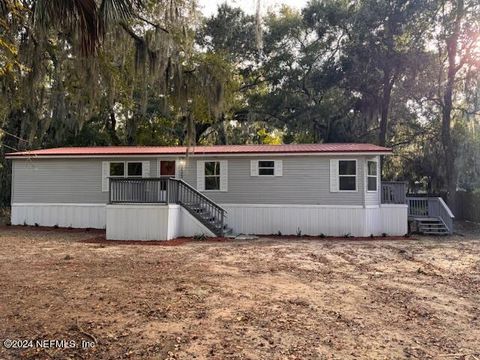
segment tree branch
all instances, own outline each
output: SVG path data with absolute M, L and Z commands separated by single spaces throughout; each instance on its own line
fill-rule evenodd
M 165 32 L 166 33 L 170 33 L 169 30 L 168 30 L 164 28 L 158 24 L 154 23 L 147 19 L 139 15 L 136 15 L 137 18 L 142 21 L 156 28 Z

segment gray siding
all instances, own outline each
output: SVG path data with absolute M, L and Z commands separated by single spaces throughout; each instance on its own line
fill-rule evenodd
M 12 203 L 108 203 L 108 192 L 102 192 L 102 161 L 124 161 L 124 159 L 117 159 L 113 158 L 103 159 L 32 159 L 13 159 L 13 166 Z M 151 176 L 156 176 L 157 161 L 151 161 L 150 170 Z M 137 159 L 128 159 L 128 161 L 145 161 L 150 159 L 139 158 Z
M 364 157 L 348 155 L 340 158 L 357 159 L 359 163 L 357 181 L 358 192 L 330 192 L 330 157 L 320 156 L 291 156 L 275 157 L 261 156 L 256 159 L 283 159 L 283 176 L 275 177 L 250 177 L 250 161 L 254 157 L 223 157 L 218 159 L 228 159 L 228 192 L 212 191 L 203 192 L 217 203 L 232 204 L 291 204 L 346 205 L 378 205 L 379 201 L 378 193 L 366 193 L 365 188 Z M 108 199 L 108 192 L 102 192 L 102 161 L 122 161 L 126 159 L 106 158 L 95 159 L 49 159 L 13 160 L 13 170 L 12 203 L 106 203 Z M 211 157 L 205 158 L 190 157 L 186 162 L 182 178 L 196 188 L 196 179 L 197 160 L 216 159 Z M 143 161 L 150 160 L 150 176 L 157 177 L 157 158 L 134 158 L 127 161 Z
M 364 205 L 364 157 L 354 157 L 350 155 L 342 158 L 355 159 L 359 161 L 357 181 L 358 192 L 330 192 L 330 157 L 320 156 L 296 156 L 274 157 L 263 156 L 256 158 L 265 160 L 272 159 L 283 160 L 283 176 L 275 177 L 250 177 L 250 161 L 255 157 L 234 157 L 228 158 L 228 192 L 212 191 L 207 191 L 203 193 L 218 203 L 231 204 L 291 204 L 346 205 Z M 201 158 L 194 157 L 187 161 L 184 172 L 184 180 L 196 187 L 196 178 L 197 160 L 211 160 L 215 157 Z

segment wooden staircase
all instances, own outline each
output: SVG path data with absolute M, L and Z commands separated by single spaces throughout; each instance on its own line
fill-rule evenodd
M 210 230 L 218 236 L 227 236 L 233 233 L 233 229 L 229 228 L 228 225 L 223 222 L 225 220 L 218 216 L 218 214 L 209 210 L 209 207 L 201 203 L 185 203 L 179 202 L 185 209 Z
M 205 226 L 217 236 L 227 236 L 233 233 L 233 230 L 227 226 L 225 222 L 226 218 L 226 210 L 201 193 L 196 189 L 182 180 L 178 179 L 170 178 L 168 184 L 168 191 L 171 195 L 170 202 L 178 203 Z
M 422 217 L 418 218 L 414 218 L 418 232 L 428 235 L 448 235 L 450 232 L 448 228 L 440 217 Z
M 182 180 L 169 177 L 160 177 L 158 178 L 109 178 L 109 203 L 113 204 L 118 203 L 149 203 L 172 204 L 179 204 L 206 227 L 217 236 L 231 236 L 234 232 L 225 223 L 227 211 L 193 187 Z
M 423 234 L 434 235 L 448 235 L 453 233 L 454 219 L 454 215 L 441 197 L 420 197 L 408 196 L 407 201 L 409 213 L 409 221 L 411 224 L 413 230 Z

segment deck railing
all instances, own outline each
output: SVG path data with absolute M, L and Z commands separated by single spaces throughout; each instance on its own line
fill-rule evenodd
M 159 178 L 110 178 L 109 203 L 167 203 L 168 201 L 167 195 L 168 181 L 168 177 L 163 177 Z
M 441 197 L 421 197 L 407 196 L 408 205 L 409 213 L 408 212 L 409 217 L 413 217 L 420 218 L 425 217 L 440 218 L 444 223 L 450 233 L 454 232 L 453 231 L 453 222 L 455 217 L 449 208 Z
M 381 204 L 406 204 L 406 200 L 407 184 L 404 182 L 383 182 L 382 180 L 381 187 Z
M 110 182 L 109 203 L 113 204 L 126 203 L 149 203 L 180 204 L 194 216 L 211 230 L 218 235 L 223 236 L 226 213 L 224 209 L 210 199 L 182 180 L 168 177 L 160 177 L 158 178 L 109 178 Z
M 198 191 L 193 187 L 182 180 L 181 179 L 169 179 L 169 191 L 170 195 L 169 200 L 172 203 L 177 203 L 181 205 L 191 213 L 195 217 L 220 236 L 223 236 L 226 214 L 226 210 Z

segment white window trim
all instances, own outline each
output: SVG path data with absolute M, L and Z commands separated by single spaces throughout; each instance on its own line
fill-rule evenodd
M 261 178 L 265 178 L 276 177 L 277 175 L 276 173 L 275 160 L 267 159 L 259 159 L 261 160 L 256 160 L 257 162 L 257 168 L 258 174 L 257 176 Z M 272 166 L 273 171 L 273 174 L 271 175 L 264 175 L 260 174 L 260 168 L 261 170 L 260 163 L 262 161 L 266 161 L 273 162 L 273 168 Z M 269 169 L 271 168 L 262 167 L 262 169 Z
M 374 193 L 378 192 L 379 186 L 379 170 L 378 161 L 376 160 L 366 160 L 366 188 L 368 193 Z M 376 190 L 369 190 L 368 187 L 368 181 L 369 177 L 373 177 L 376 178 Z M 370 162 L 374 162 L 376 165 L 376 171 L 377 175 L 369 175 L 368 172 L 369 169 L 368 164 Z
M 349 193 L 353 193 L 358 192 L 358 187 L 359 189 L 358 182 L 358 159 L 345 159 L 341 158 L 343 159 L 338 159 L 338 175 L 337 173 L 338 181 L 338 192 Z M 341 190 L 340 187 L 340 178 L 343 177 L 353 177 L 354 175 L 340 175 L 340 162 L 342 161 L 355 161 L 355 186 L 355 190 Z
M 205 160 L 203 166 L 203 172 L 204 186 L 204 190 L 203 188 L 202 192 L 218 192 L 222 191 L 221 188 L 221 179 L 222 181 L 221 175 L 222 177 L 221 170 L 221 160 Z M 207 175 L 205 175 L 206 163 L 210 163 L 208 162 L 217 162 L 219 166 L 219 174 L 217 175 L 210 175 L 207 177 L 217 177 L 218 175 L 219 181 L 219 189 L 206 189 L 206 181 Z

